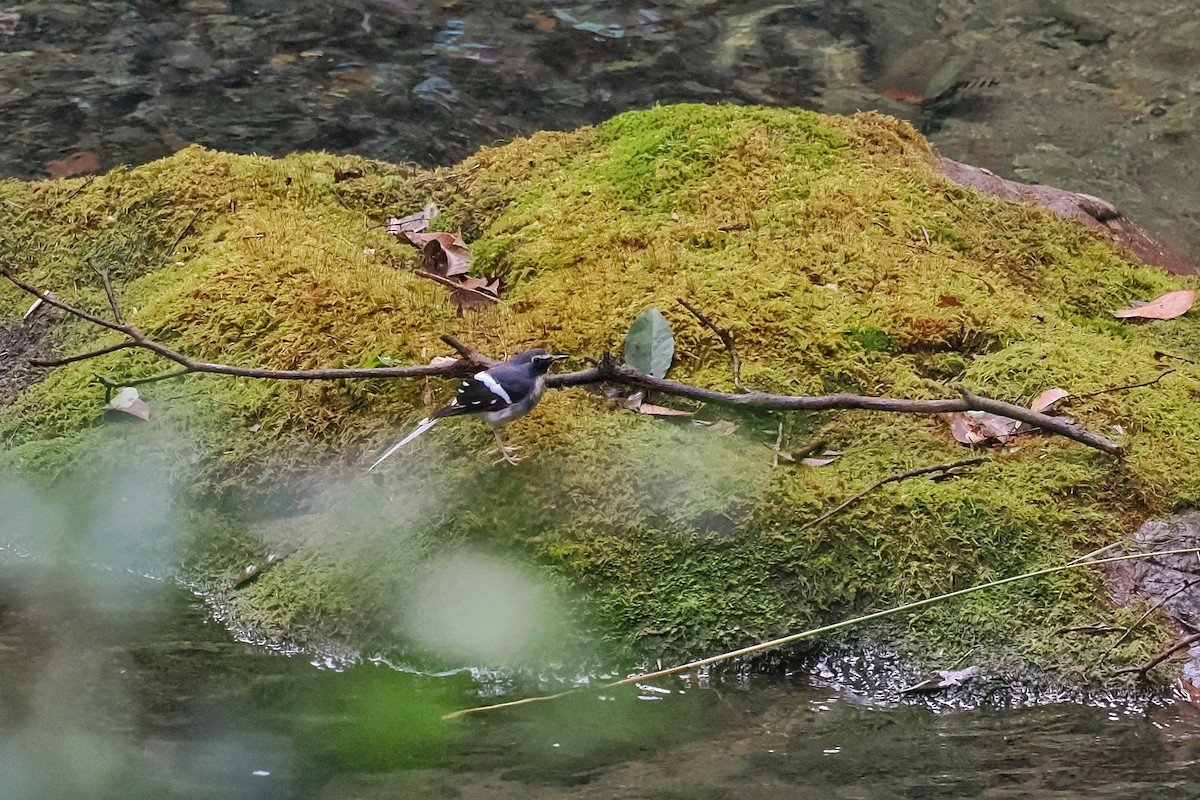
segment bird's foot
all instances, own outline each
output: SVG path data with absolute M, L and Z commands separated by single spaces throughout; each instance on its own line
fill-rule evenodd
M 518 446 L 503 445 L 497 449 L 492 449 L 491 453 L 500 452 L 501 458 L 492 463 L 497 464 L 504 462 L 515 465 L 521 461 L 520 457 L 515 455 L 515 452 L 521 448 Z

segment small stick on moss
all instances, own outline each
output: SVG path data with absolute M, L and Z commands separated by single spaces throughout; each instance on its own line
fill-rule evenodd
M 188 222 L 176 237 L 166 252 L 167 257 L 171 256 L 175 251 L 178 246 L 190 231 L 202 212 L 203 208 L 196 208 L 192 216 Z
M 986 456 L 967 459 L 915 469 L 902 473 L 893 474 L 878 481 L 819 517 L 806 523 L 795 531 L 799 533 L 827 520 L 863 498 L 870 493 L 887 484 L 923 475 L 942 473 L 946 476 L 956 469 L 968 467 L 987 461 Z
M 95 178 L 94 174 L 93 176 L 88 176 L 84 182 L 65 197 L 64 202 L 72 199 L 82 191 L 91 185 Z
M 687 301 L 681 298 L 677 298 L 677 302 L 690 312 L 700 322 L 711 330 L 720 338 L 730 357 L 733 381 L 734 387 L 740 392 L 746 391 L 740 381 L 740 363 L 731 333 L 728 329 L 719 327 L 708 317 L 699 311 Z
M 1108 388 L 1084 394 L 1074 395 L 1063 399 L 1068 403 L 1089 398 L 1108 393 L 1145 387 L 1154 385 L 1168 375 L 1177 371 L 1173 369 L 1168 369 L 1161 373 L 1154 379 L 1140 383 L 1129 385 Z
M 1149 671 L 1178 652 L 1187 649 L 1193 644 L 1200 641 L 1200 633 L 1193 633 L 1179 640 L 1162 652 L 1140 665 L 1126 667 L 1115 670 L 1110 674 L 1114 676 L 1125 674 L 1136 673 L 1140 680 L 1145 680 Z
M 455 291 L 459 291 L 473 294 L 485 299 L 490 302 L 499 304 L 503 301 L 497 296 L 491 293 L 467 286 L 463 284 L 445 277 L 419 269 L 414 269 L 413 273 L 420 277 L 435 281 Z
M 108 269 L 95 270 L 101 279 L 105 293 L 115 320 L 123 325 L 125 321 L 119 307 L 112 288 Z

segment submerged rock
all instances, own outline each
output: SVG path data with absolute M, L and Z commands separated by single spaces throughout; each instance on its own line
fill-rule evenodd
M 526 458 L 518 468 L 493 467 L 486 427 L 466 419 L 442 425 L 367 478 L 372 458 L 453 391 L 452 381 L 402 380 L 288 382 L 196 375 L 139 387 L 154 415 L 138 426 L 96 425 L 106 399 L 93 374 L 123 383 L 169 369 L 145 351 L 124 350 L 54 368 L 6 402 L 0 426 L 0 465 L 45 498 L 68 497 L 82 520 L 133 485 L 159 484 L 171 512 L 120 537 L 76 536 L 90 560 L 131 568 L 168 552 L 188 578 L 218 595 L 228 624 L 287 641 L 339 641 L 447 661 L 586 659 L 625 651 L 667 658 L 704 654 L 1060 563 L 1121 539 L 1131 523 L 1200 500 L 1200 424 L 1190 388 L 1200 376 L 1200 329 L 1192 316 L 1140 326 L 1117 322 L 1108 312 L 1180 287 L 1180 280 L 1126 259 L 1096 234 L 1038 208 L 988 198 L 945 178 L 928 143 L 907 124 L 874 113 L 834 118 L 796 110 L 685 105 L 624 114 L 598 126 L 516 140 L 435 172 L 322 153 L 272 159 L 189 148 L 167 159 L 89 180 L 0 183 L 0 255 L 22 277 L 100 315 L 109 306 L 96 270 L 107 270 L 127 321 L 169 347 L 209 362 L 290 370 L 361 364 L 424 364 L 449 350 L 438 338 L 448 332 L 497 358 L 537 345 L 582 359 L 618 351 L 629 323 L 648 306 L 662 310 L 675 330 L 674 379 L 727 391 L 734 389 L 726 349 L 675 300 L 681 296 L 732 333 L 746 387 L 795 395 L 852 393 L 920 399 L 955 397 L 953 384 L 1021 405 L 1054 386 L 1073 395 L 1065 413 L 1126 448 L 1122 461 L 1063 439 L 1025 436 L 953 480 L 893 482 L 817 525 L 804 525 L 886 475 L 965 457 L 943 422 L 933 417 L 847 411 L 784 414 L 700 408 L 681 424 L 634 413 L 580 387 L 553 392 L 508 432 Z M 1101 574 L 1080 568 L 925 607 L 889 629 L 890 644 L 947 666 L 966 654 L 988 672 L 1013 664 L 1074 677 L 1110 643 L 1053 631 L 1102 619 L 1122 626 L 1138 615 L 1109 601 Z M 412 273 L 420 254 L 385 232 L 386 219 L 419 212 L 432 199 L 437 229 L 460 232 L 472 247 L 472 272 L 506 282 L 503 303 L 460 316 L 441 287 Z M 52 311 L 52 339 L 64 355 L 118 344 L 122 337 Z M 1138 664 L 1170 638 L 1162 622 L 1138 628 L 1107 661 Z M 819 438 L 842 457 L 818 469 L 778 459 Z M 29 297 L 0 286 L 0 327 L 19 325 Z M 284 551 L 288 559 L 234 591 L 244 567 Z M 63 552 L 35 524 L 14 531 L 27 548 Z M 457 631 L 452 651 L 429 644 Z M 465 562 L 471 574 L 443 579 Z

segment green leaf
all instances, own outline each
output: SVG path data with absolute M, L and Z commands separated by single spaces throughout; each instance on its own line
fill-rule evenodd
M 670 324 L 657 308 L 648 308 L 633 321 L 627 334 L 624 349 L 625 362 L 631 368 L 658 378 L 664 378 L 670 367 L 674 353 L 674 340 Z

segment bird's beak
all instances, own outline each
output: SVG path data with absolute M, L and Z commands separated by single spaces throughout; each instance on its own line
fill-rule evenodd
M 554 361 L 559 361 L 567 359 L 570 356 L 563 354 L 554 354 L 549 357 Z

